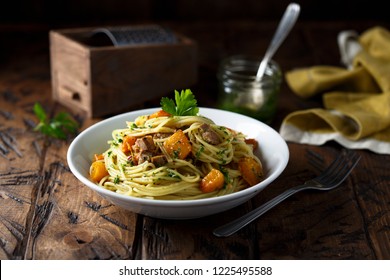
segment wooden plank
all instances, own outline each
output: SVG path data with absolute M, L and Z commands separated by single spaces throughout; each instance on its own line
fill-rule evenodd
M 113 205 L 89 189 L 77 180 L 70 171 L 66 163 L 66 154 L 69 143 L 62 141 L 56 140 L 50 142 L 44 156 L 44 162 L 41 173 L 44 179 L 36 190 L 35 212 L 32 218 L 31 237 L 28 258 L 35 259 L 124 259 L 133 258 L 133 246 L 135 234 L 136 215 Z M 90 125 L 88 121 L 84 128 Z
M 202 218 L 190 220 L 164 220 L 145 217 L 143 222 L 142 241 L 142 246 L 137 256 L 138 259 L 238 259 L 252 259 L 256 258 L 257 251 L 254 242 L 256 235 L 252 227 L 249 227 L 239 234 L 230 238 L 218 238 L 212 235 L 212 230 L 218 226 L 230 220 L 233 215 L 241 215 L 248 211 L 246 204 L 226 212 Z
M 0 253 L 0 259 L 24 259 L 26 253 L 25 249 L 28 243 L 29 221 L 34 210 L 34 190 L 42 181 L 42 177 L 40 172 L 41 160 L 42 142 L 32 130 L 32 114 L 31 114 L 33 102 L 37 97 L 37 92 L 43 92 L 43 97 L 47 91 L 47 80 L 43 83 L 39 82 L 35 82 L 35 88 L 31 88 L 31 80 L 22 78 L 17 66 L 14 68 L 10 67 L 6 71 L 2 70 L 0 74 L 2 81 L 0 85 L 0 92 L 2 96 L 0 135 L 0 157 L 0 235 L 1 244 Z M 36 69 L 29 74 L 34 77 L 40 76 L 40 69 Z
M 390 164 L 387 156 L 381 155 L 371 154 L 368 156 L 364 156 L 360 162 L 359 173 L 352 177 L 352 182 L 354 186 L 354 193 L 357 205 L 360 211 L 368 244 L 370 245 L 375 253 L 375 257 L 379 259 L 390 259 L 390 204 L 388 198 L 390 194 L 389 185 L 390 179 L 389 172 Z
M 132 258 L 133 252 L 134 226 L 136 222 L 136 215 L 116 207 L 90 190 L 79 182 L 70 172 L 66 166 L 62 165 L 63 160 L 59 160 L 61 156 L 52 150 L 47 153 L 45 159 L 44 172 L 46 179 L 40 187 L 36 205 L 37 210 L 32 222 L 37 229 L 32 231 L 31 242 L 35 245 L 31 252 L 31 258 L 38 259 L 105 259 Z M 60 155 L 66 150 L 66 146 L 62 147 Z

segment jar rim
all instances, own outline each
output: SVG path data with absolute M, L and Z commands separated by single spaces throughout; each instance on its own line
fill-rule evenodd
M 242 82 L 260 84 L 272 82 L 273 84 L 275 81 L 275 76 L 277 80 L 281 80 L 281 71 L 280 67 L 274 60 L 270 60 L 267 66 L 264 77 L 260 81 L 256 81 L 256 76 L 258 68 L 260 64 L 261 60 L 257 57 L 246 55 L 235 55 L 223 59 L 220 65 L 219 74 L 219 78 L 224 79 L 236 79 Z

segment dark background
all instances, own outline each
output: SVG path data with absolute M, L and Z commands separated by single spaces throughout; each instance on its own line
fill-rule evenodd
M 24 60 L 34 64 L 34 57 L 44 54 L 47 58 L 45 68 L 48 64 L 49 44 L 49 31 L 54 29 L 84 27 L 99 27 L 111 25 L 125 25 L 151 23 L 157 23 L 169 27 L 173 27 L 175 31 L 189 37 L 198 42 L 200 50 L 199 62 L 202 68 L 202 76 L 208 71 L 214 76 L 215 66 L 219 60 L 228 55 L 243 52 L 260 56 L 265 52 L 265 47 L 273 36 L 268 32 L 275 29 L 283 13 L 290 1 L 286 0 L 12 0 L 1 1 L 0 12 L 0 69 L 6 69 L 15 64 L 15 59 Z M 365 29 L 359 29 L 363 21 L 365 26 L 383 25 L 388 27 L 390 20 L 390 14 L 385 0 L 296 0 L 301 6 L 301 12 L 297 24 L 306 28 L 315 28 L 317 22 L 325 22 L 325 26 L 330 26 L 338 22 L 350 29 L 356 29 L 360 32 Z M 241 38 L 249 38 L 256 35 L 258 40 L 265 42 L 260 45 L 243 43 Z M 283 48 L 294 46 L 288 39 L 282 49 L 276 54 L 276 58 L 283 55 Z M 282 66 L 285 70 L 299 65 L 288 65 L 288 56 Z M 202 49 L 204 45 L 202 40 L 207 40 L 209 49 Z M 334 34 L 333 49 L 337 49 L 336 42 L 336 34 Z M 320 36 L 327 29 L 320 29 L 316 34 Z M 306 50 L 295 52 L 305 57 Z M 329 64 L 336 64 L 340 61 L 325 61 Z M 206 31 L 205 26 L 210 26 L 210 32 Z M 235 31 L 229 31 L 233 25 Z M 300 35 L 296 33 L 289 37 Z
M 262 21 L 279 19 L 290 1 L 283 0 L 149 0 L 31 0 L 15 0 L 11 1 L 2 1 L 0 12 L 0 24 L 3 25 L 26 26 L 46 28 L 53 28 L 63 26 L 99 25 L 109 23 L 129 23 L 143 21 L 196 21 L 200 20 L 217 21 L 240 19 L 246 19 Z M 298 0 L 297 3 L 301 4 L 302 10 L 299 20 L 323 20 L 327 21 L 334 20 L 386 20 L 390 18 L 389 10 L 385 8 L 387 1 L 377 0 Z
M 199 63 L 201 67 L 201 75 L 215 75 L 215 68 L 219 60 L 228 55 L 240 52 L 259 56 L 265 52 L 265 48 L 273 35 L 268 32 L 275 29 L 287 6 L 292 1 L 284 0 L 29 0 L 1 1 L 0 12 L 0 70 L 15 64 L 16 57 L 34 63 L 34 57 L 44 54 L 48 65 L 49 43 L 49 31 L 54 29 L 84 27 L 100 27 L 110 25 L 125 25 L 151 23 L 156 23 L 174 28 L 175 31 L 191 38 L 197 42 L 200 48 Z M 390 22 L 390 14 L 385 0 L 296 0 L 301 6 L 301 12 L 297 24 L 306 28 L 315 28 L 317 22 L 325 22 L 325 26 L 330 26 L 336 22 L 341 23 L 349 29 L 357 29 L 360 33 L 367 27 L 378 25 L 388 26 Z M 265 42 L 259 45 L 243 43 L 241 38 L 248 38 L 248 33 Z M 294 47 L 288 37 L 283 47 L 277 52 L 276 57 L 283 56 L 287 46 Z M 287 55 L 284 59 L 286 65 L 281 65 L 283 69 L 305 65 L 303 58 L 302 65 L 290 65 Z M 334 34 L 333 49 L 337 51 L 336 34 Z M 320 36 L 328 29 L 319 29 L 316 36 Z M 297 53 L 305 57 L 307 50 L 298 50 Z M 204 45 L 202 40 L 207 40 L 209 49 L 202 49 Z M 327 64 L 336 64 L 340 61 L 326 61 Z M 289 37 L 301 36 L 294 31 Z M 208 32 L 204 27 L 209 25 L 212 31 Z M 363 21 L 365 27 L 359 29 Z M 233 25 L 235 31 L 229 31 Z M 219 32 L 225 34 L 219 37 Z M 316 57 L 324 57 L 320 54 Z
M 48 31 L 54 29 L 79 27 L 147 23 L 154 22 L 163 23 L 181 23 L 185 24 L 197 22 L 222 24 L 228 21 L 245 21 L 258 22 L 260 27 L 262 23 L 278 22 L 290 1 L 286 0 L 13 0 L 1 2 L 0 11 L 0 59 L 4 60 L 7 56 L 4 52 L 12 52 L 20 47 L 25 48 L 25 43 L 36 38 L 47 38 Z M 310 24 L 314 21 L 341 21 L 346 22 L 371 21 L 375 24 L 388 23 L 390 19 L 389 11 L 385 0 L 296 0 L 301 6 L 301 13 L 298 21 L 302 24 Z

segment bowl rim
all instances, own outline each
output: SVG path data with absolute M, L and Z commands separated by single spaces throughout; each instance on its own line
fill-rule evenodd
M 86 178 L 76 167 L 72 157 L 79 139 L 84 137 L 92 131 L 98 128 L 116 120 L 122 118 L 126 115 L 140 116 L 149 114 L 162 108 L 156 107 L 152 108 L 136 110 L 119 114 L 100 121 L 88 127 L 78 134 L 72 141 L 67 152 L 67 162 L 70 169 L 74 176 L 85 185 L 91 189 L 102 195 L 106 198 L 110 196 L 123 201 L 132 202 L 139 204 L 147 204 L 151 206 L 168 206 L 172 207 L 209 205 L 215 202 L 221 203 L 237 199 L 246 196 L 253 196 L 262 190 L 276 179 L 285 169 L 289 160 L 289 150 L 286 142 L 275 129 L 260 121 L 250 117 L 237 113 L 220 109 L 204 107 L 199 107 L 199 114 L 203 116 L 202 112 L 207 111 L 214 113 L 221 113 L 235 115 L 239 116 L 241 118 L 247 119 L 251 122 L 255 121 L 262 126 L 266 127 L 267 131 L 275 135 L 281 144 L 281 149 L 284 150 L 284 157 L 281 157 L 280 163 L 274 171 L 261 182 L 248 188 L 232 193 L 215 197 L 198 199 L 180 200 L 173 200 L 151 199 L 129 196 L 121 194 L 105 189 Z

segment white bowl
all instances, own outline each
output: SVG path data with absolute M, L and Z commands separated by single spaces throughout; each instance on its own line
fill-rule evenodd
M 137 116 L 151 114 L 160 108 L 151 108 L 122 114 L 102 121 L 88 128 L 79 134 L 70 145 L 67 155 L 67 160 L 71 171 L 81 182 L 114 204 L 131 211 L 152 217 L 170 219 L 188 219 L 201 217 L 225 211 L 241 204 L 247 201 L 256 195 L 278 177 L 286 167 L 289 157 L 289 151 L 286 143 L 277 132 L 265 124 L 252 118 L 235 113 L 216 109 L 200 108 L 200 114 L 213 120 L 216 124 L 228 127 L 244 133 L 249 138 L 255 138 L 259 144 L 259 148 L 256 154 L 262 161 L 266 176 L 264 180 L 258 184 L 238 192 L 218 197 L 196 200 L 176 201 L 156 200 L 127 196 L 110 191 L 101 187 L 89 180 L 89 170 L 94 153 L 103 153 L 108 147 L 107 141 L 111 139 L 112 130 L 126 127 L 126 121 L 134 121 Z

